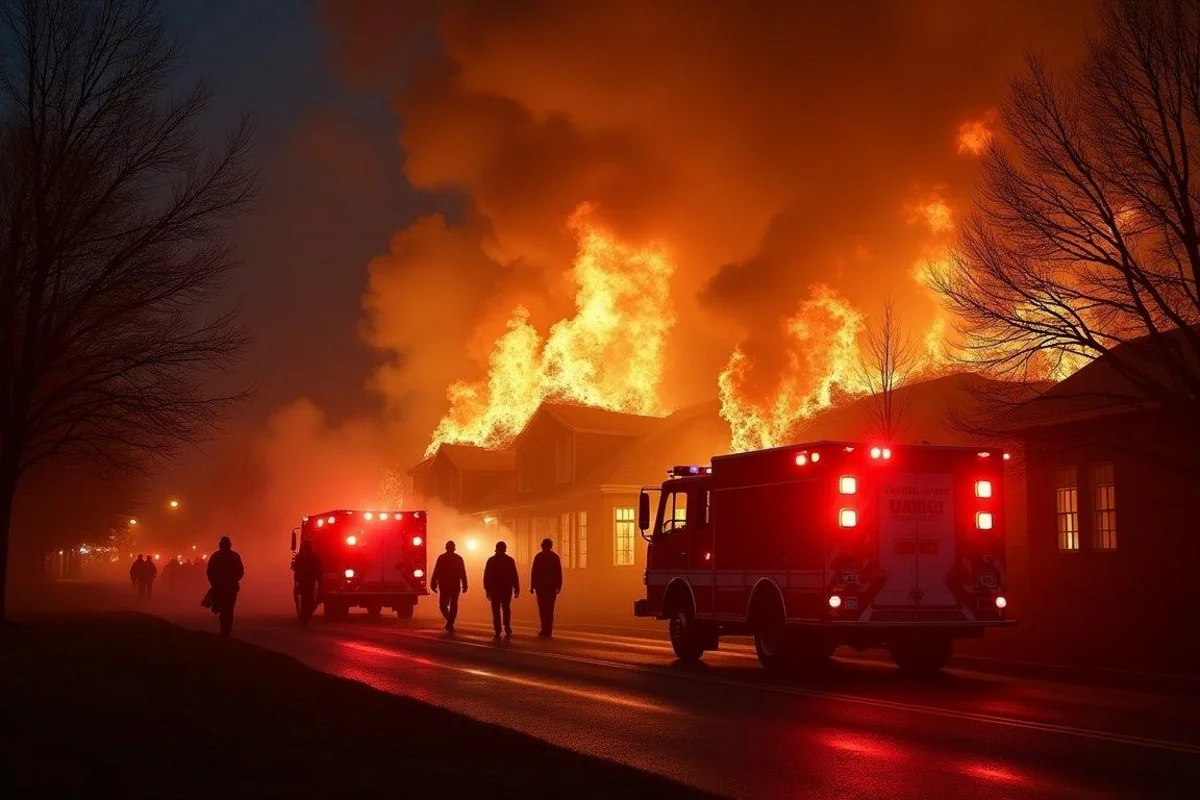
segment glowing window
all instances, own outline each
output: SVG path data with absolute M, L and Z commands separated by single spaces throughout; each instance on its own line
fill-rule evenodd
M 578 568 L 586 568 L 587 564 L 588 545 L 587 540 L 587 511 L 580 511 L 577 513 L 576 528 L 577 549 L 576 558 Z
M 1114 550 L 1117 546 L 1114 470 L 1112 462 L 1093 465 L 1091 472 L 1093 516 L 1092 547 L 1100 550 Z
M 636 527 L 635 509 L 631 507 L 619 507 L 614 510 L 615 515 L 614 528 L 614 566 L 634 566 Z
M 1078 479 L 1076 466 L 1058 468 L 1056 475 L 1056 508 L 1058 549 L 1064 551 L 1075 551 L 1079 549 Z

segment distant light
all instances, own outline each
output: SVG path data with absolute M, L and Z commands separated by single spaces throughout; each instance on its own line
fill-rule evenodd
M 330 516 L 326 519 L 327 524 L 334 524 L 336 521 L 336 517 L 332 516 Z
M 389 519 L 389 514 L 385 512 L 379 514 L 379 518 L 381 521 L 385 521 Z
M 347 579 L 351 579 L 355 577 L 355 570 L 347 568 L 344 572 L 344 577 Z
M 1007 460 L 1006 461 L 1011 459 L 1011 454 L 1007 452 L 1006 451 L 1003 455 L 1003 460 Z
M 423 538 L 419 536 L 414 536 L 412 539 L 412 545 L 415 547 L 420 547 L 423 543 Z
M 136 526 L 138 523 L 137 519 L 131 518 L 127 521 L 130 526 Z
M 839 493 L 845 495 L 852 495 L 856 493 L 857 489 L 857 480 L 855 476 L 847 475 L 839 477 Z
M 175 509 L 177 509 L 180 505 L 179 501 L 175 500 L 171 500 L 169 503 L 170 508 Z
M 413 571 L 413 576 L 416 578 L 423 578 L 425 573 L 424 574 L 424 570 L 418 568 Z
M 58 554 L 60 556 L 64 555 L 64 551 L 59 549 Z
M 984 499 L 991 498 L 993 495 L 992 483 L 988 480 L 979 480 L 975 482 L 975 497 Z
M 191 547 L 191 548 L 193 551 L 197 550 L 197 546 L 193 544 Z
M 372 512 L 369 511 L 364 513 L 364 518 L 367 522 L 372 520 L 374 516 Z
M 79 553 L 82 555 L 87 555 L 92 551 L 86 546 L 81 546 L 79 549 Z
M 848 453 L 852 452 L 855 450 L 854 446 L 844 446 L 844 451 Z
M 991 455 L 991 453 L 986 451 L 979 451 L 976 455 L 980 458 L 989 458 Z
M 857 523 L 857 510 L 850 508 L 842 508 L 839 513 L 839 527 L 848 528 L 856 527 Z
M 354 535 L 350 535 L 345 538 L 345 542 L 347 545 L 352 547 L 358 545 L 358 538 Z
M 820 452 L 815 452 L 811 454 L 811 462 L 815 463 L 819 462 L 820 458 Z
M 798 466 L 805 466 L 808 462 L 808 458 L 806 453 L 799 453 L 795 458 L 795 464 Z
M 487 516 L 482 520 L 485 525 L 493 525 L 496 521 L 495 517 Z
M 977 528 L 981 530 L 990 530 L 993 528 L 994 522 L 993 516 L 991 512 L 978 512 L 976 515 Z
M 474 551 L 478 549 L 478 544 L 477 540 L 473 539 L 467 539 L 466 546 L 469 551 Z
M 705 561 L 709 561 L 711 560 L 712 556 L 711 552 L 706 552 L 704 557 Z
M 882 449 L 878 447 L 872 447 L 870 451 L 870 457 L 873 459 L 879 459 L 882 454 Z
M 201 557 L 202 560 L 206 560 L 207 558 L 207 554 L 202 554 Z
M 842 603 L 842 598 L 837 595 L 831 595 L 828 599 L 828 603 L 831 609 L 837 609 L 841 607 Z
M 401 520 L 403 517 L 405 512 L 396 512 L 394 513 L 393 514 L 393 519 L 396 520 Z
M 997 596 L 995 599 L 995 604 L 997 608 L 1002 610 L 1006 608 L 1007 604 L 1007 599 L 1003 596 Z
M 155 555 L 154 553 L 154 560 L 159 560 L 161 559 L 161 555 L 156 553 Z

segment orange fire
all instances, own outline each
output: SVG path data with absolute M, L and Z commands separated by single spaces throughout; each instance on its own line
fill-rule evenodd
M 988 111 L 981 119 L 967 121 L 959 126 L 956 141 L 958 154 L 976 157 L 982 155 L 995 135 L 992 128 L 998 118 L 997 112 L 993 109 Z
M 593 406 L 621 412 L 654 415 L 666 413 L 657 395 L 664 367 L 667 337 L 676 320 L 669 288 L 675 266 L 664 250 L 654 245 L 636 249 L 620 243 L 590 221 L 592 207 L 584 203 L 573 214 L 569 223 L 579 242 L 571 277 L 577 288 L 575 316 L 555 322 L 544 340 L 529 320 L 529 312 L 521 306 L 513 310 L 506 333 L 498 339 L 489 359 L 488 378 L 477 382 L 456 381 L 446 392 L 451 406 L 434 431 L 425 455 L 431 455 L 441 443 L 473 444 L 491 448 L 504 447 L 522 430 L 541 402 L 549 400 Z
M 841 400 L 866 393 L 866 386 L 859 372 L 859 337 L 864 327 L 864 316 L 828 286 L 819 284 L 812 287 L 810 298 L 802 303 L 796 314 L 784 321 L 782 327 L 785 340 L 786 365 L 782 376 L 765 400 L 755 398 L 750 386 L 754 377 L 754 364 L 741 348 L 735 349 L 718 380 L 722 416 L 731 426 L 731 449 L 736 452 L 786 444 L 796 424 Z

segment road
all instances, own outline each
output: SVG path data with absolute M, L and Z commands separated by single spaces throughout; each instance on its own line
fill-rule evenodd
M 925 682 L 905 677 L 887 663 L 849 654 L 818 675 L 777 678 L 759 669 L 749 640 L 728 639 L 699 666 L 676 663 L 662 631 L 633 625 L 560 624 L 552 641 L 535 638 L 536 628 L 520 624 L 511 642 L 493 643 L 489 624 L 464 620 L 450 636 L 431 618 L 402 621 L 357 616 L 344 623 L 315 622 L 304 632 L 285 616 L 261 614 L 239 618 L 236 637 L 293 656 L 311 667 L 515 729 L 582 752 L 620 761 L 725 795 L 750 798 L 1050 798 L 1105 797 L 1158 798 L 1200 796 L 1200 697 L 1019 679 L 955 670 Z M 212 619 L 187 621 L 211 629 Z

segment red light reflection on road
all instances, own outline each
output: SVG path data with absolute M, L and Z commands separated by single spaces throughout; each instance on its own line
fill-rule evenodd
M 840 731 L 829 731 L 819 737 L 822 742 L 830 748 L 862 756 L 867 756 L 877 758 L 896 759 L 904 757 L 904 753 L 894 746 L 878 738 L 852 734 Z
M 962 766 L 962 771 L 969 776 L 989 781 L 1016 784 L 1023 784 L 1029 782 L 1024 776 L 1009 769 L 997 765 L 976 763 Z

